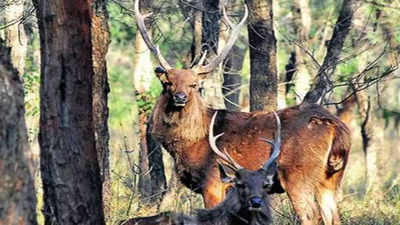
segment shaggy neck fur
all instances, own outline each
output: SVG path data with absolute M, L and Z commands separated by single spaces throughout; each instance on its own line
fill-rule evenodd
M 158 117 L 153 118 L 155 122 L 158 122 L 158 125 L 164 128 L 168 129 L 168 133 L 175 138 L 188 140 L 192 141 L 196 141 L 207 136 L 208 134 L 208 125 L 210 121 L 207 112 L 207 108 L 199 96 L 195 95 L 186 104 L 183 108 L 175 107 L 170 99 L 172 99 L 164 93 L 158 104 L 154 115 L 158 115 Z

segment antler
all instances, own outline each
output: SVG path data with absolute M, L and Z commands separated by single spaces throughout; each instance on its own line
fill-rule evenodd
M 209 129 L 209 143 L 211 148 L 215 154 L 216 154 L 228 164 L 232 169 L 237 170 L 243 168 L 242 166 L 241 166 L 236 162 L 234 160 L 224 149 L 224 152 L 221 152 L 216 145 L 216 141 L 219 137 L 223 135 L 224 133 L 219 134 L 215 136 L 214 136 L 213 132 L 213 128 L 215 121 L 216 116 L 218 112 L 217 110 L 212 117 Z
M 155 46 L 151 40 L 151 39 L 146 29 L 145 23 L 144 20 L 145 18 L 151 15 L 151 13 L 144 15 L 141 14 L 139 8 L 139 0 L 135 0 L 135 10 L 136 22 L 141 35 L 147 46 L 157 59 L 162 67 L 166 70 L 173 69 L 163 57 L 160 52 L 158 46 Z
M 248 9 L 246 4 L 245 7 L 245 12 L 244 16 L 238 25 L 234 26 L 232 22 L 231 22 L 226 14 L 226 10 L 224 6 L 223 9 L 223 17 L 226 23 L 232 28 L 232 32 L 225 46 L 222 50 L 220 54 L 213 59 L 212 60 L 208 65 L 202 66 L 199 62 L 195 67 L 191 69 L 198 74 L 203 74 L 212 72 L 222 61 L 227 55 L 237 39 L 239 37 L 241 28 L 243 27 L 248 16 Z
M 264 141 L 265 141 L 273 146 L 273 151 L 271 156 L 264 165 L 263 168 L 266 169 L 273 163 L 274 163 L 280 154 L 281 140 L 281 124 L 280 119 L 276 112 L 275 111 L 273 112 L 276 119 L 276 124 L 277 128 L 274 139 L 273 141 L 268 139 L 263 138 L 259 138 Z

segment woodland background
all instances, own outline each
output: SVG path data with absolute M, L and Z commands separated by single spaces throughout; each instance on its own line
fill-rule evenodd
M 146 136 L 146 121 L 161 90 L 159 82 L 154 75 L 155 63 L 137 31 L 134 17 L 133 2 L 123 0 L 59 1 L 0 0 L 0 224 L 13 224 L 16 220 L 26 224 L 103 224 L 115 224 L 124 219 L 136 216 L 151 215 L 160 211 L 174 210 L 188 213 L 195 208 L 203 207 L 201 198 L 183 187 L 175 178 L 171 158 Z M 307 92 L 322 85 L 325 93 L 322 103 L 348 123 L 353 133 L 353 144 L 339 204 L 343 224 L 400 224 L 400 137 L 400 73 L 398 69 L 400 58 L 400 2 L 395 0 L 298 0 L 285 0 L 273 1 L 249 0 L 250 15 L 247 26 L 223 65 L 204 84 L 203 97 L 212 107 L 246 111 L 259 109 L 267 111 L 291 106 L 302 101 Z M 147 26 L 164 56 L 177 67 L 187 67 L 198 60 L 202 51 L 207 50 L 210 57 L 222 47 L 230 29 L 220 19 L 222 2 L 209 0 L 146 0 L 141 5 L 142 12 L 154 12 Z M 286 195 L 274 195 L 274 224 L 297 224 L 294 214 Z M 69 134 L 50 125 L 57 122 L 58 99 L 72 106 L 71 123 L 80 124 L 69 131 L 76 143 L 65 142 Z M 237 0 L 226 1 L 229 15 L 237 22 L 242 16 L 244 2 Z M 251 79 L 262 75 L 268 84 L 260 103 L 255 100 L 257 86 Z M 77 212 L 73 222 L 63 222 L 63 216 Z M 343 36 L 334 38 L 335 26 L 340 31 L 347 30 Z M 93 129 L 81 131 L 80 127 L 93 123 Z M 55 91 L 63 85 L 64 80 L 67 86 L 65 93 Z M 85 150 L 85 144 L 96 143 L 93 149 Z M 91 221 L 87 215 L 98 215 L 97 222 Z M 61 117 L 61 125 L 70 121 Z M 87 193 L 83 196 L 76 196 L 70 193 Z M 91 105 L 74 104 L 73 100 Z M 91 76 L 79 77 L 80 72 Z M 57 15 L 65 15 L 54 22 Z M 74 78 L 60 76 L 65 73 Z M 355 91 L 358 97 L 350 98 Z M 100 206 L 103 200 L 105 213 Z M 344 20 L 339 20 L 340 15 L 344 15 Z M 38 142 L 42 138 L 41 149 Z M 162 156 L 164 164 L 159 163 Z M 96 172 L 99 166 L 101 173 Z

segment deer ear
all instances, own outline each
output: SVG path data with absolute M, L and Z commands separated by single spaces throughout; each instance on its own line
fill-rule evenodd
M 162 66 L 157 66 L 159 67 L 156 67 L 155 71 L 156 75 L 162 83 L 164 83 L 169 82 L 168 77 L 168 71 L 161 67 Z
M 221 163 L 218 163 L 218 166 L 220 174 L 221 181 L 224 183 L 232 183 L 234 181 L 235 177 L 235 171 L 231 168 L 230 167 L 225 165 Z
M 278 165 L 277 161 L 273 161 L 268 167 L 267 169 L 266 167 L 266 172 L 268 176 L 270 175 L 274 175 L 276 174 L 278 169 Z

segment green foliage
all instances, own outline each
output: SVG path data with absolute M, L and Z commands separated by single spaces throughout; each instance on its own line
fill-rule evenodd
M 343 82 L 347 80 L 353 75 L 358 72 L 359 64 L 358 59 L 354 58 L 347 60 L 344 62 L 338 65 L 337 68 L 338 72 L 337 77 L 336 79 L 341 82 Z
M 129 72 L 124 66 L 120 65 L 110 65 L 108 73 L 109 80 L 110 86 L 111 91 L 109 95 L 109 121 L 111 126 L 116 127 L 121 123 L 127 122 L 131 119 L 132 115 L 132 109 L 135 104 L 133 95 L 132 76 Z
M 137 99 L 136 97 L 137 104 L 139 111 L 140 114 L 145 113 L 143 114 L 149 115 L 157 100 L 162 91 L 162 87 L 158 79 L 153 79 L 150 87 L 149 91 L 148 91 L 144 93 L 139 93 L 136 95 Z
M 38 34 L 33 34 L 32 38 L 28 46 L 27 56 L 25 62 L 25 72 L 22 76 L 24 83 L 25 107 L 26 115 L 32 117 L 39 116 L 39 98 L 40 76 L 40 70 L 39 66 L 40 66 L 38 57 L 39 45 L 39 39 Z
M 114 1 L 110 1 L 107 7 L 109 15 L 109 23 L 110 33 L 112 38 L 112 42 L 120 46 L 125 46 L 129 43 L 133 42 L 136 36 L 136 26 L 135 21 L 132 15 L 125 9 L 121 5 L 117 5 Z

